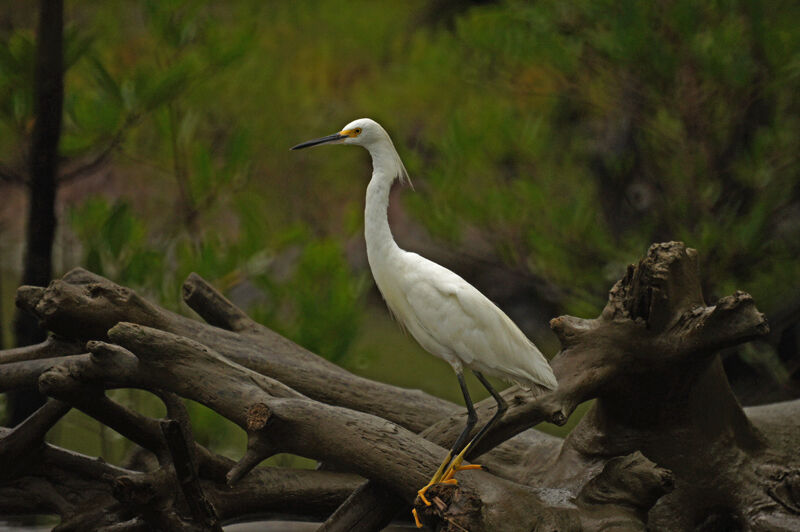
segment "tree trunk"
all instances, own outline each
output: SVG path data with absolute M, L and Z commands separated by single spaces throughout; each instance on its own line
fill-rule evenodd
M 55 204 L 59 158 L 58 149 L 62 117 L 63 91 L 63 0 L 41 0 L 40 6 L 34 82 L 34 121 L 30 157 L 29 200 L 26 239 L 22 280 L 23 285 L 44 286 L 52 279 L 52 250 L 56 227 Z M 9 394 L 9 426 L 15 426 L 43 404 L 44 398 L 34 390 Z M 14 328 L 16 345 L 21 346 L 33 344 L 45 340 L 45 332 L 39 327 L 35 317 L 23 312 L 18 312 L 15 317 Z

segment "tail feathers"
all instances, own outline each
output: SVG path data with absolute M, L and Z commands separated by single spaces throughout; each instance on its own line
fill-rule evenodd
M 528 380 L 515 380 L 514 382 L 524 389 L 531 392 L 533 397 L 538 397 L 547 393 L 551 392 L 556 388 L 549 388 L 538 383 L 533 382 Z

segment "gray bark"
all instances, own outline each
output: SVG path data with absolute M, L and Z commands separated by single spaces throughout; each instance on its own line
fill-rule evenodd
M 424 522 L 440 530 L 641 530 L 798 529 L 798 414 L 800 401 L 742 410 L 729 388 L 717 352 L 767 333 L 766 322 L 748 295 L 738 292 L 708 307 L 702 299 L 695 252 L 678 243 L 658 244 L 611 289 L 608 305 L 596 320 L 558 317 L 551 324 L 564 348 L 551 362 L 560 384 L 557 391 L 534 398 L 513 387 L 503 392 L 510 406 L 506 415 L 473 452 L 485 469 L 458 473 L 458 486 L 436 485 L 427 492 L 434 504 L 426 507 L 416 497 L 464 424 L 465 411 L 445 400 L 354 376 L 255 323 L 200 278 L 192 274 L 184 287 L 185 301 L 213 326 L 165 311 L 129 290 L 81 269 L 72 271 L 46 289 L 22 288 L 17 304 L 33 314 L 63 342 L 63 356 L 57 356 L 46 346 L 0 353 L 0 391 L 34 387 L 54 398 L 30 419 L 0 437 L 0 510 L 61 514 L 65 531 L 94 528 L 208 530 L 227 520 L 277 511 L 308 517 L 328 518 L 322 530 L 378 530 L 402 510 L 415 506 Z M 43 433 L 70 407 L 79 408 L 151 452 L 158 460 L 148 471 L 124 470 L 42 444 Z M 249 435 L 245 458 L 235 464 L 194 443 L 190 424 L 177 396 L 199 401 L 239 425 Z M 137 387 L 157 393 L 168 406 L 168 421 L 152 420 L 106 398 L 106 388 Z M 315 459 L 337 472 L 254 469 L 263 459 L 283 451 Z M 589 413 L 564 441 L 529 429 L 542 421 L 563 423 L 581 402 L 596 399 Z M 494 413 L 491 398 L 476 405 L 481 425 Z

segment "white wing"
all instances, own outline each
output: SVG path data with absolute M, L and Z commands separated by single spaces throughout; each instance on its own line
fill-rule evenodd
M 556 388 L 557 382 L 547 361 L 538 349 L 500 309 L 476 289 L 454 273 L 416 254 L 404 252 L 400 263 L 393 264 L 393 275 L 379 286 L 389 307 L 417 341 L 428 351 L 457 365 L 459 361 L 471 368 L 529 387 Z

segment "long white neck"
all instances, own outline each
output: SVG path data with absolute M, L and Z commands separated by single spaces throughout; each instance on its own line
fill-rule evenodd
M 371 180 L 367 188 L 365 214 L 365 238 L 369 263 L 374 275 L 391 255 L 400 250 L 393 238 L 388 222 L 387 211 L 392 183 L 401 173 L 405 176 L 405 170 L 391 141 L 387 138 L 385 142 L 377 142 L 367 147 L 372 158 L 373 166 L 373 172 Z

